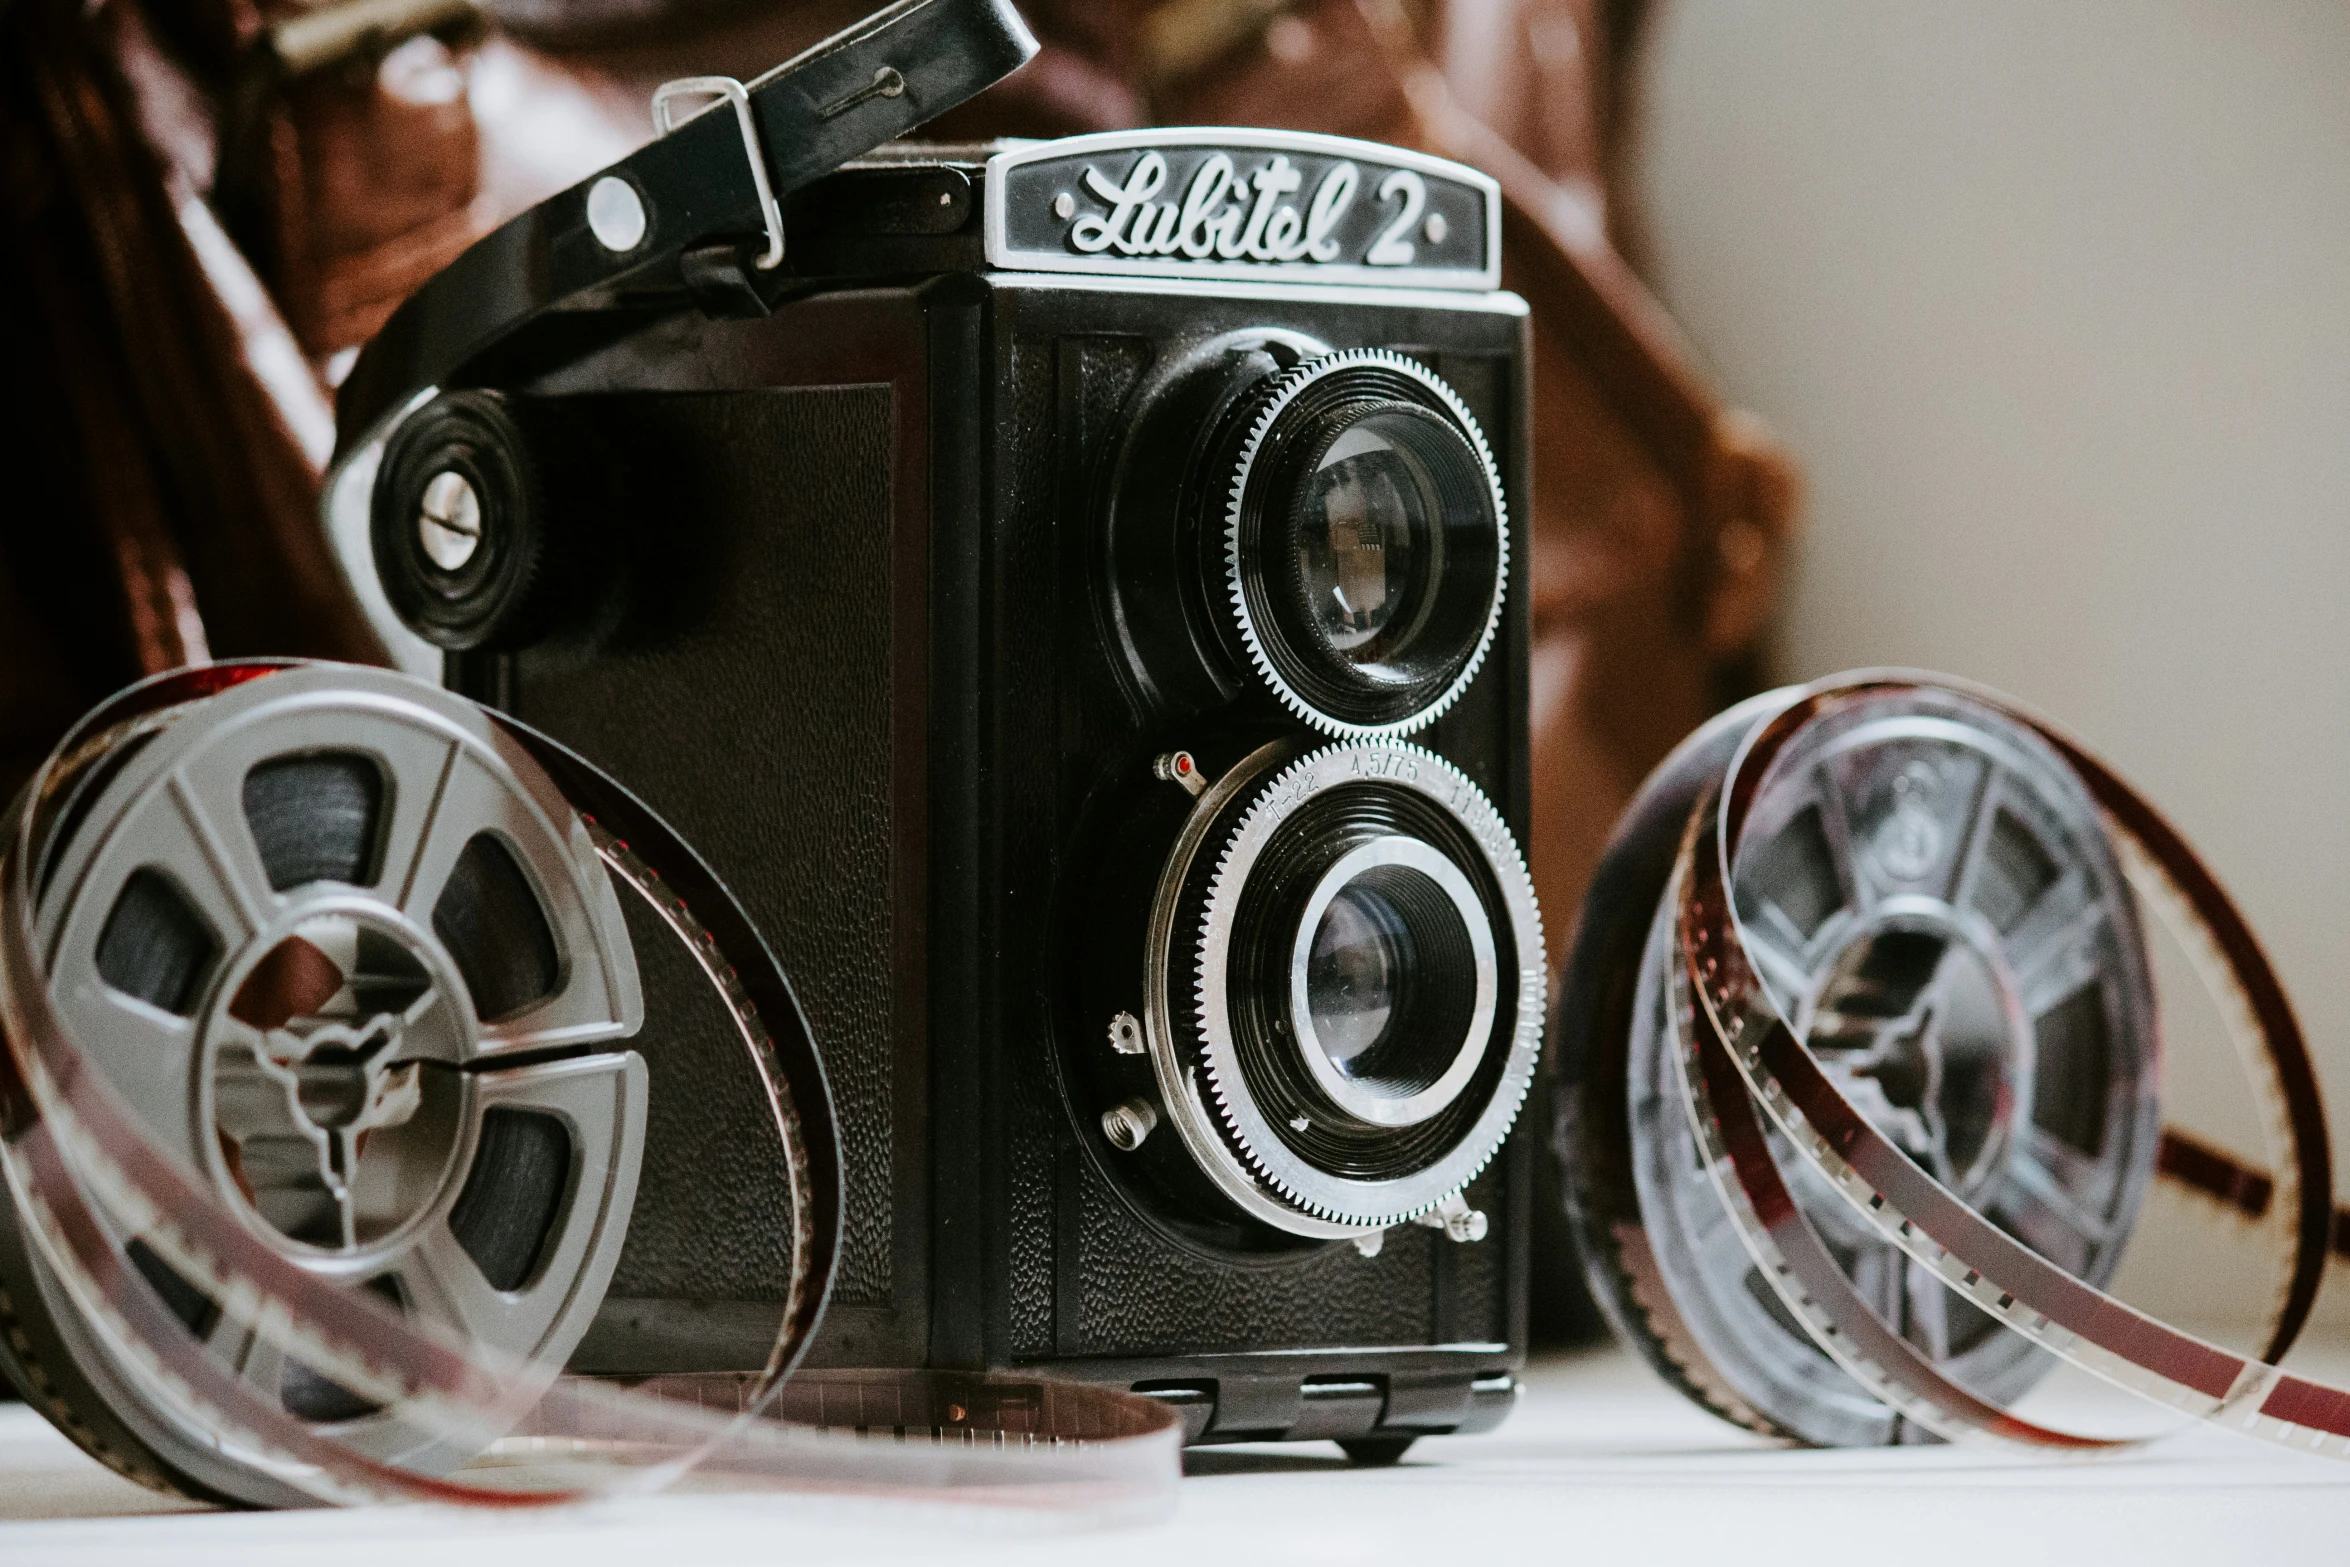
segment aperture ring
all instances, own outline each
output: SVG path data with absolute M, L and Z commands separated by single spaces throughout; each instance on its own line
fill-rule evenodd
M 1514 1122 L 1539 1055 L 1547 983 L 1539 911 L 1521 853 L 1506 824 L 1474 783 L 1442 758 L 1417 747 L 1373 740 L 1307 752 L 1247 788 L 1231 824 L 1193 925 L 1171 935 L 1192 945 L 1188 966 L 1177 952 L 1166 963 L 1168 989 L 1187 976 L 1193 983 L 1184 1007 L 1167 1006 L 1170 1033 L 1180 1024 L 1199 1073 L 1196 1090 L 1183 1080 L 1165 1084 L 1170 1098 L 1195 1096 L 1212 1107 L 1221 1184 L 1237 1173 L 1271 1203 L 1250 1204 L 1256 1214 L 1296 1233 L 1327 1234 L 1331 1225 L 1366 1230 L 1410 1220 L 1457 1194 L 1489 1164 Z M 1491 1015 L 1489 1054 L 1462 1095 L 1455 1114 L 1407 1128 L 1381 1130 L 1400 1149 L 1420 1140 L 1405 1169 L 1381 1169 L 1373 1159 L 1358 1173 L 1342 1173 L 1285 1119 L 1296 1107 L 1267 1103 L 1261 1062 L 1252 1066 L 1234 1000 L 1236 953 L 1253 877 L 1297 814 L 1348 790 L 1377 792 L 1446 826 L 1464 873 L 1489 891 L 1495 953 L 1510 1004 Z M 1162 1076 L 1185 1052 L 1175 1050 L 1162 1063 Z

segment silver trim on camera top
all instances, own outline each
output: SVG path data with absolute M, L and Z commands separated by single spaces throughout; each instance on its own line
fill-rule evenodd
M 986 262 L 1004 270 L 1237 279 L 1273 276 L 1398 287 L 1491 291 L 1500 284 L 1500 196 L 1497 181 L 1475 169 L 1419 153 L 1347 138 L 1301 133 L 1210 127 L 1127 131 L 1059 139 L 997 154 L 988 161 L 984 237 Z

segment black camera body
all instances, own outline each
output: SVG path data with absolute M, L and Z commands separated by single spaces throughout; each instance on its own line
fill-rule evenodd
M 845 1158 L 844 1243 L 810 1365 L 1026 1368 L 1154 1392 L 1183 1407 L 1193 1441 L 1334 1437 L 1379 1456 L 1422 1434 L 1487 1428 L 1508 1411 L 1525 1342 L 1530 1137 L 1509 1134 L 1541 1043 L 1540 925 L 1517 846 L 1527 831 L 1527 597 L 1509 529 L 1526 504 L 1528 350 L 1523 303 L 1498 289 L 1498 193 L 1474 171 L 1363 142 L 1222 130 L 1142 132 L 977 150 L 899 144 L 802 189 L 782 207 L 785 259 L 770 278 L 705 267 L 691 294 L 568 313 L 506 343 L 393 430 L 373 487 L 372 564 L 404 623 L 445 651 L 448 684 L 558 738 L 624 780 L 700 848 L 783 958 L 827 1063 Z M 661 1040 L 642 1043 L 656 1078 L 639 1204 L 611 1292 L 573 1365 L 608 1374 L 757 1369 L 784 1307 L 771 1221 L 783 1176 L 751 1159 L 720 1189 L 661 1150 L 726 1136 L 734 1084 L 661 1076 Z

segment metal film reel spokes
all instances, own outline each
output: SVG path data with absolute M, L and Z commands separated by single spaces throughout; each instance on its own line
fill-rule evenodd
M 155 1146 L 200 1172 L 249 1233 L 310 1275 L 373 1294 L 412 1320 L 551 1381 L 593 1317 L 625 1237 L 643 1142 L 646 1073 L 641 1057 L 609 1048 L 640 1028 L 644 1003 L 616 897 L 580 818 L 528 754 L 468 702 L 391 675 L 321 667 L 288 669 L 152 715 L 85 758 L 39 847 L 33 930 L 62 1032 L 124 1099 Z M 129 1254 L 214 1359 L 285 1410 L 363 1456 L 431 1473 L 456 1466 L 498 1433 L 423 1428 L 336 1384 L 134 1243 Z M 100 1406 L 87 1414 L 128 1433 L 175 1485 L 248 1503 L 300 1499 L 195 1418 L 152 1371 L 112 1356 L 37 1262 L 29 1302 Z M 21 1263 L 35 1256 L 13 1235 L 6 1249 Z
M 1803 689 L 1741 739 L 1713 797 L 1693 813 L 1669 875 L 1681 956 L 1672 969 L 1691 1021 L 1681 1073 L 1692 1126 L 1706 1142 L 1711 1172 L 1756 1257 L 1781 1261 L 1773 1283 L 1847 1369 L 1941 1429 L 2035 1447 L 2110 1448 L 2112 1441 L 2039 1428 L 1949 1382 L 1880 1323 L 1825 1260 L 1818 1232 L 1792 1202 L 1763 1132 L 1767 1124 L 1862 1223 L 2017 1335 L 2152 1403 L 2305 1451 L 2350 1454 L 2350 1391 L 2280 1369 L 2320 1289 L 2327 1254 L 2344 1218 L 2334 1206 L 2322 1094 L 2290 1002 L 2242 914 L 2176 830 L 2105 764 L 2061 731 L 1985 691 L 1962 694 L 2038 735 L 2068 763 L 2124 850 L 2133 884 L 2166 915 L 2221 1009 L 2249 1086 L 2271 1114 L 2279 1167 L 2264 1172 L 2167 1130 L 2156 1170 L 2207 1196 L 2262 1191 L 2290 1230 L 2283 1287 L 2270 1296 L 2266 1346 L 2253 1356 L 2187 1333 L 2070 1272 L 1951 1189 L 1914 1152 L 1876 1125 L 1771 994 L 1734 890 L 1755 804 L 1841 712 L 1942 682 L 1893 670 L 1846 676 Z M 2268 1204 L 2229 1202 L 2232 1217 L 2260 1222 Z M 1860 1340 L 1875 1340 L 1870 1354 L 1849 1353 Z
M 2138 913 L 2093 801 L 2055 751 L 2022 724 L 1955 693 L 1907 688 L 1844 707 L 1809 731 L 1758 792 L 1731 886 L 1764 987 L 1873 1123 L 1977 1208 L 2073 1275 L 2101 1283 L 2116 1269 L 2155 1163 L 2157 1027 Z M 1732 1417 L 1820 1444 L 1853 1445 L 1916 1439 L 1925 1434 L 1833 1361 L 1790 1307 L 1726 1206 L 1685 1108 L 1680 1065 L 1691 1020 L 1673 981 L 1680 953 L 1674 901 L 1652 887 L 1628 1030 L 1628 1136 L 1620 1148 L 1645 1234 L 1642 1264 L 1604 1280 L 1620 1316 L 1637 1320 L 1692 1390 Z M 2002 1406 L 2026 1391 L 2052 1363 L 1867 1226 L 1780 1140 L 1773 1143 L 1791 1195 L 1872 1313 L 1953 1385 Z M 1756 711 L 1691 740 L 1717 780 L 1733 743 L 1774 704 L 1763 698 Z M 1690 802 L 1631 820 L 1651 838 L 1679 836 Z

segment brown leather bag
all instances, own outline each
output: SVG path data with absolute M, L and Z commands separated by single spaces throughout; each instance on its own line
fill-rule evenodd
M 72 0 L 11 0 L 0 20 L 0 370 L 10 390 L 0 449 L 10 500 L 0 511 L 0 791 L 13 792 L 77 712 L 131 679 L 211 657 L 276 652 L 376 661 L 382 656 L 330 554 L 317 520 L 318 473 L 332 425 L 313 367 L 203 195 L 211 185 L 211 96 L 199 75 L 167 63 L 166 46 L 127 5 L 90 10 Z M 226 12 L 208 18 L 176 11 L 173 50 L 196 62 L 234 60 L 245 21 Z

